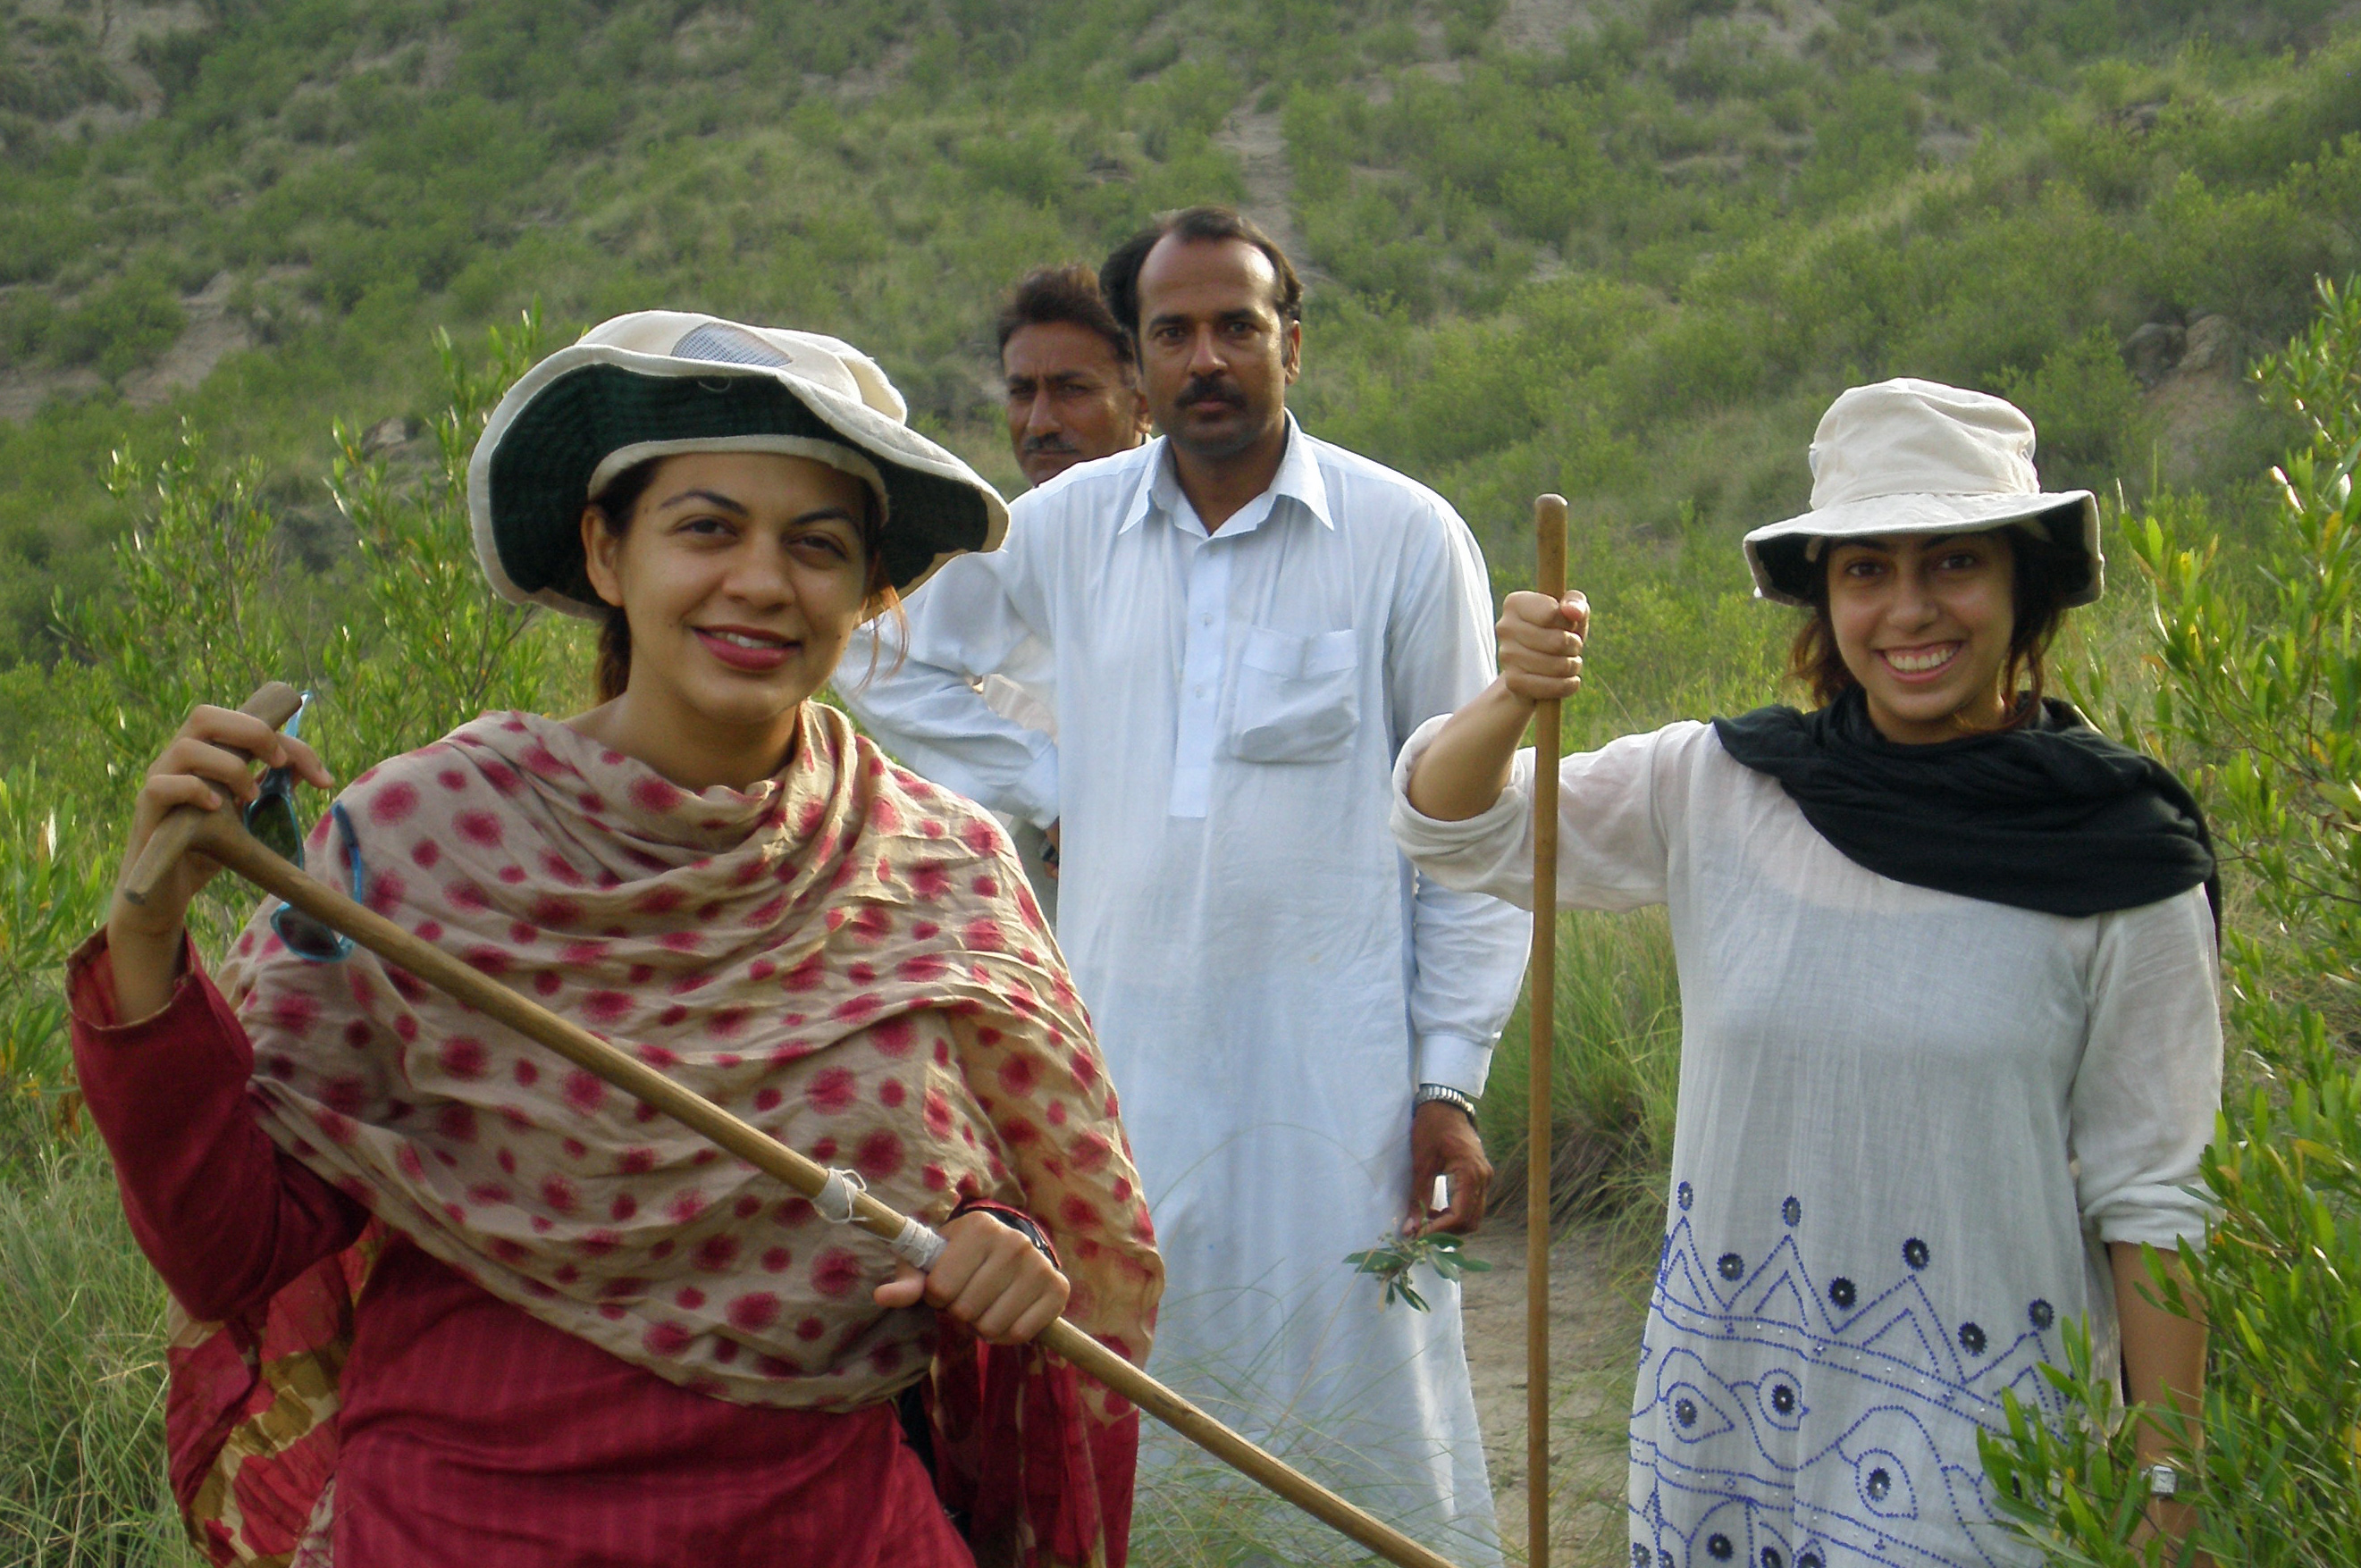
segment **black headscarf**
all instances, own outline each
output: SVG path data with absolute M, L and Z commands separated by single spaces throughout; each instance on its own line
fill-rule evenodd
M 2159 763 L 2098 733 L 2070 705 L 2053 699 L 2018 728 L 1929 744 L 1896 745 L 1873 729 L 1861 688 L 1852 687 L 1828 707 L 1806 715 L 1789 707 L 1768 707 L 1713 724 L 1722 745 L 1740 763 L 1777 779 L 1811 826 L 1850 861 L 1896 881 L 2048 914 L 2080 916 L 2148 905 L 2203 883 L 2219 921 L 2220 895 L 2210 835 L 2198 804 L 2180 781 Z

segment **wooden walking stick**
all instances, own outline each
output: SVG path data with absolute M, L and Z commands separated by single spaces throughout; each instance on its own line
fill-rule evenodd
M 432 984 L 686 1125 L 807 1199 L 819 1200 L 833 1179 L 826 1168 L 637 1059 L 309 876 L 252 838 L 234 803 L 211 813 L 186 806 L 167 817 L 124 882 L 123 892 L 133 903 L 145 903 L 181 854 L 192 848 L 424 982 Z M 1034 1341 L 1264 1486 L 1400 1568 L 1455 1568 L 1448 1560 L 1348 1502 L 1236 1433 L 1061 1317 Z M 849 1199 L 852 1223 L 894 1245 L 899 1255 L 940 1244 L 934 1233 L 864 1193 L 836 1182 L 835 1200 Z M 244 710 L 280 725 L 297 707 L 294 691 L 272 682 Z
M 1527 1169 L 1528 1281 L 1527 1344 L 1528 1418 L 1528 1562 L 1532 1568 L 1547 1568 L 1549 1554 L 1550 1440 L 1549 1277 L 1554 1150 L 1551 1097 L 1554 1058 L 1554 946 L 1558 850 L 1557 767 L 1561 745 L 1561 702 L 1554 699 L 1539 703 L 1533 719 L 1535 758 L 1532 786 L 1533 918 L 1529 971 L 1530 1072 Z M 1562 601 L 1565 591 L 1567 502 L 1560 496 L 1546 493 L 1535 501 L 1539 591 Z

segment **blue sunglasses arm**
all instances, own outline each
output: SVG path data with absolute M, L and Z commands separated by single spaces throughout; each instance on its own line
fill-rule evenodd
M 331 805 L 329 814 L 342 839 L 350 872 L 349 896 L 357 904 L 367 905 L 368 872 L 360 851 L 357 833 L 344 805 L 340 801 Z

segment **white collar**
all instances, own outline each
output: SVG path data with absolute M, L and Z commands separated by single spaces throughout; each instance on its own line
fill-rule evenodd
M 1293 499 L 1324 527 L 1334 529 L 1325 483 L 1312 450 L 1312 443 L 1289 411 L 1285 416 L 1288 440 L 1282 461 L 1268 488 L 1223 523 L 1222 534 L 1250 532 L 1268 518 L 1280 498 Z M 1186 503 L 1171 462 L 1168 438 L 1159 436 L 1148 446 L 1149 482 L 1137 489 L 1117 530 L 1120 534 L 1138 525 L 1153 508 L 1169 518 L 1177 517 Z

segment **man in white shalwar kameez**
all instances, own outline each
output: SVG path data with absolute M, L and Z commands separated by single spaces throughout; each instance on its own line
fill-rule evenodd
M 877 676 L 842 694 L 883 743 L 924 774 L 1060 834 L 1062 899 L 1057 928 L 1119 1091 L 1169 1274 L 1152 1368 L 1219 1416 L 1468 1567 L 1499 1561 L 1492 1505 L 1460 1332 L 1458 1288 L 1421 1271 L 1429 1313 L 1393 1305 L 1342 1260 L 1404 1224 L 1472 1231 L 1490 1173 L 1469 1113 L 1521 975 L 1529 917 L 1503 904 L 1422 883 L 1400 856 L 1388 829 L 1390 763 L 1413 728 L 1472 698 L 1494 674 L 1489 584 L 1474 538 L 1445 501 L 1411 480 L 1308 435 L 1283 409 L 1298 360 L 1300 285 L 1278 247 L 1235 214 L 1196 208 L 1118 250 L 1103 274 L 1110 304 L 1139 326 L 1144 379 L 1164 438 L 1071 469 L 1016 501 L 1005 547 L 954 561 L 909 602 L 906 659 L 888 621 Z M 995 715 L 972 683 L 1015 671 L 1054 708 L 1055 739 Z M 1290 1562 L 1354 1555 L 1342 1539 L 1314 1533 L 1288 1542 Z M 1436 1172 L 1452 1177 L 1447 1212 L 1426 1205 Z

